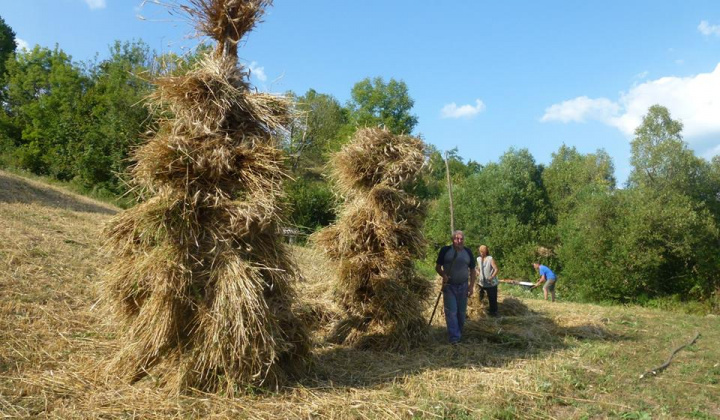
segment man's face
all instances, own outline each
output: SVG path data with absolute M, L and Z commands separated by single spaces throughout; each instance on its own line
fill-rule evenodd
M 459 233 L 453 236 L 453 246 L 457 248 L 463 247 L 464 245 L 464 235 L 460 233 Z

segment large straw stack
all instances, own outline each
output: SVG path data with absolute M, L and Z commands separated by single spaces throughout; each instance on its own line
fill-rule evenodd
M 425 242 L 421 230 L 426 211 L 424 204 L 404 189 L 414 181 L 424 165 L 423 145 L 420 140 L 406 135 L 394 135 L 385 129 L 368 128 L 357 131 L 352 141 L 333 157 L 332 164 L 336 183 L 347 199 L 337 222 L 315 235 L 314 241 L 337 265 L 339 282 L 336 293 L 348 317 L 337 325 L 334 340 L 359 347 L 394 350 L 406 350 L 418 342 L 427 332 L 422 312 L 430 290 L 430 284 L 414 271 L 413 260 L 421 257 L 425 248 Z
M 293 311 L 295 269 L 276 233 L 284 172 L 281 153 L 276 147 L 275 134 L 289 122 L 287 99 L 249 91 L 246 73 L 238 66 L 236 44 L 255 23 L 269 1 L 231 0 L 193 0 L 190 15 L 199 21 L 198 27 L 219 42 L 216 51 L 200 60 L 198 67 L 185 75 L 160 79 L 151 101 L 165 117 L 149 142 L 137 150 L 132 175 L 137 187 L 150 198 L 115 218 L 108 227 L 107 247 L 112 263 L 104 290 L 113 308 L 126 322 L 127 328 L 121 339 L 121 348 L 111 364 L 110 372 L 133 381 L 148 375 L 161 384 L 178 392 L 192 388 L 231 395 L 250 386 L 277 387 L 283 379 L 301 369 L 310 351 L 306 328 Z

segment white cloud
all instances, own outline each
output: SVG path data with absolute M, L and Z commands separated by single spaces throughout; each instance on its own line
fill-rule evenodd
M 23 50 L 30 50 L 30 47 L 28 42 L 24 40 L 19 38 L 15 38 L 15 41 L 17 48 L 18 51 Z
M 486 106 L 480 99 L 476 99 L 474 106 L 469 104 L 465 105 L 459 106 L 455 103 L 446 104 L 441 111 L 441 118 L 469 118 L 474 116 L 485 110 Z
M 96 9 L 102 9 L 106 7 L 106 0 L 84 0 L 85 2 L 90 8 L 91 9 L 95 10 Z
M 545 122 L 552 121 L 559 121 L 564 123 L 573 122 L 585 122 L 588 120 L 597 120 L 606 122 L 619 112 L 619 106 L 606 98 L 591 99 L 586 96 L 582 96 L 569 100 L 565 101 L 559 104 L 555 104 L 546 109 L 541 121 Z
M 697 28 L 701 33 L 707 36 L 713 35 L 720 36 L 720 25 L 710 25 L 708 21 L 702 20 L 704 21 L 701 21 Z
M 562 102 L 548 107 L 540 120 L 544 122 L 558 121 L 563 123 L 595 120 L 618 129 L 627 137 L 631 137 L 650 106 L 659 104 L 668 108 L 673 118 L 679 120 L 684 124 L 683 135 L 687 143 L 714 149 L 716 144 L 720 144 L 720 93 L 720 63 L 712 72 L 699 74 L 688 77 L 664 77 L 633 86 L 626 92 L 622 92 L 616 102 L 606 98 L 591 99 L 584 96 Z M 714 144 L 707 144 L 708 137 L 717 138 Z
M 250 63 L 249 67 L 251 75 L 255 77 L 259 80 L 263 82 L 267 81 L 267 76 L 264 71 L 264 67 L 259 67 L 257 62 L 254 61 Z

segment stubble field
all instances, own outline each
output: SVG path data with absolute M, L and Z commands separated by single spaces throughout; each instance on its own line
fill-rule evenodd
M 529 294 L 515 294 L 501 288 L 501 318 L 487 319 L 476 303 L 472 305 L 463 343 L 454 348 L 446 344 L 443 316 L 436 315 L 427 341 L 412 351 L 401 353 L 353 350 L 324 340 L 341 314 L 332 300 L 333 269 L 321 255 L 306 247 L 291 248 L 305 279 L 297 285 L 300 309 L 313 329 L 314 348 L 308 374 L 278 393 L 249 388 L 241 399 L 198 393 L 171 395 L 155 387 L 151 377 L 131 386 L 104 375 L 103 362 L 116 348 L 117 326 L 98 303 L 98 285 L 105 262 L 98 252 L 103 225 L 118 209 L 0 171 L 0 414 L 4 417 L 97 418 L 523 418 L 720 418 L 720 326 L 717 316 L 695 316 L 633 307 L 588 305 L 563 302 L 549 304 Z M 668 368 L 656 376 L 640 379 L 642 373 L 665 362 L 673 349 L 690 341 L 699 332 L 697 343 L 679 351 Z

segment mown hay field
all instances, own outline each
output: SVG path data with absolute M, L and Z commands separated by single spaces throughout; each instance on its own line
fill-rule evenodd
M 435 317 L 429 338 L 418 347 L 405 353 L 359 350 L 325 341 L 340 313 L 332 300 L 333 268 L 321 255 L 307 248 L 293 247 L 291 251 L 305 278 L 296 287 L 301 302 L 298 311 L 312 327 L 312 364 L 306 376 L 275 393 L 248 387 L 236 399 L 214 394 L 175 395 L 154 386 L 152 375 L 131 386 L 104 374 L 101 362 L 118 350 L 117 326 L 98 303 L 98 283 L 106 265 L 97 252 L 102 241 L 101 230 L 116 209 L 32 181 L 0 172 L 0 417 L 95 418 L 578 418 L 720 418 L 720 323 L 716 316 L 697 316 L 632 307 L 543 302 L 528 294 L 513 299 L 501 288 L 501 318 L 488 320 L 477 305 L 471 309 L 463 343 L 454 348 L 446 344 L 443 315 Z M 698 342 L 678 352 L 669 367 L 658 375 L 640 380 L 640 374 L 665 362 L 673 349 L 689 341 L 699 331 Z

